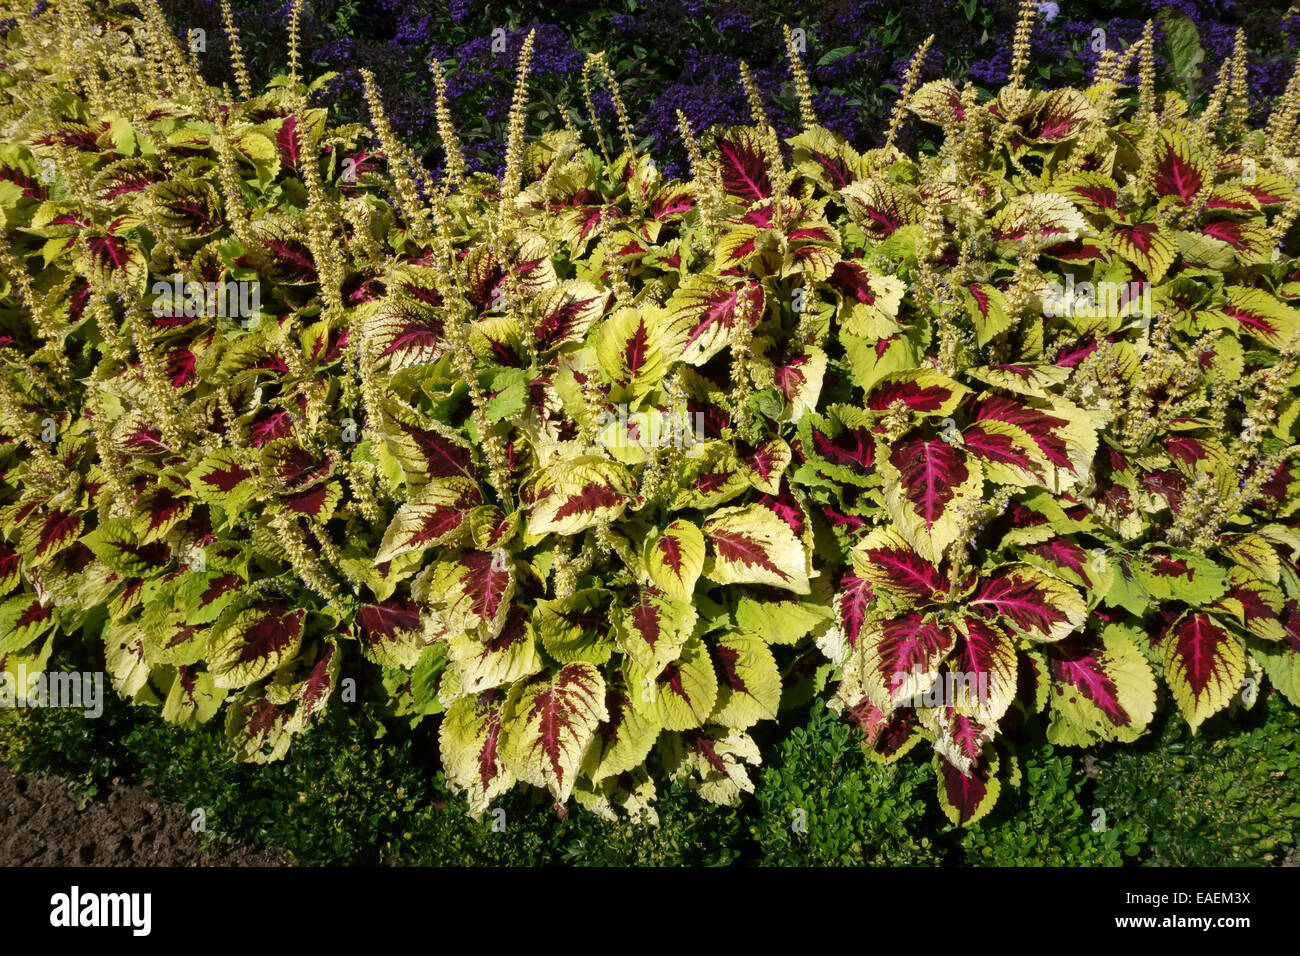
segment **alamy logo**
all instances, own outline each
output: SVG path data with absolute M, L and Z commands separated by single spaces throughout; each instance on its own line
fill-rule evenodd
M 99 718 L 103 712 L 103 672 L 60 672 L 40 671 L 29 675 L 26 664 L 19 664 L 16 672 L 0 671 L 0 708 L 68 708 L 81 709 L 86 718 Z
M 986 706 L 990 700 L 990 672 L 924 671 L 917 665 L 910 671 L 898 671 L 894 673 L 890 687 L 891 700 L 895 707 L 963 707 Z
M 1048 317 L 1119 317 L 1126 314 L 1148 318 L 1152 315 L 1151 284 L 1147 282 L 1084 282 L 1076 284 L 1073 276 L 1068 276 L 1065 285 L 1054 281 L 1049 283 L 1042 295 L 1044 314 Z
M 255 327 L 260 319 L 260 284 L 257 280 L 201 283 L 184 281 L 182 275 L 174 274 L 169 282 L 162 280 L 155 282 L 152 288 L 154 299 L 152 311 L 155 318 L 180 317 L 192 318 L 203 317 L 238 317 L 245 328 Z
M 51 898 L 50 925 L 54 927 L 129 927 L 137 937 L 150 935 L 151 929 L 151 893 L 81 893 L 78 886 L 73 885 L 68 893 L 56 893 Z
M 705 442 L 704 412 L 695 412 L 692 420 L 692 414 L 684 410 L 678 414 L 641 412 L 631 413 L 625 404 L 619 404 L 617 414 L 606 409 L 597 417 L 598 433 L 597 440 L 604 448 L 633 448 L 672 447 L 690 449 Z M 687 455 L 695 458 L 699 451 Z

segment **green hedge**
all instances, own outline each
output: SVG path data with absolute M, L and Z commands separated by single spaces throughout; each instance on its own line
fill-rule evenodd
M 396 731 L 376 741 L 373 727 L 358 713 L 337 709 L 279 764 L 252 767 L 230 761 L 217 731 L 184 732 L 113 699 L 99 721 L 68 710 L 0 711 L 0 760 L 15 770 L 65 775 L 86 801 L 104 793 L 113 778 L 151 781 L 151 793 L 189 809 L 204 807 L 211 836 L 280 847 L 304 864 L 511 865 L 930 865 L 942 863 L 1013 866 L 1278 865 L 1300 844 L 1300 757 L 1294 748 L 1300 717 L 1274 694 L 1239 726 L 1218 720 L 1192 738 L 1177 720 L 1166 720 L 1148 744 L 1078 757 L 1040 741 L 1020 748 L 1026 783 L 971 828 L 955 828 L 935 810 L 926 790 L 930 772 L 926 762 L 907 756 L 890 766 L 863 760 L 852 730 L 818 704 L 809 708 L 762 772 L 754 799 L 734 808 L 704 804 L 684 786 L 671 787 L 659 798 L 660 828 L 610 823 L 580 813 L 561 819 L 550 802 L 518 791 L 501 801 L 506 829 L 496 832 L 491 815 L 476 823 L 465 814 L 436 768 L 436 743 L 426 732 Z M 795 832 L 795 809 L 806 810 L 807 832 Z
M 332 122 L 294 40 L 288 74 L 255 91 L 236 59 L 237 93 L 207 87 L 151 0 L 143 8 L 65 0 L 5 30 L 0 88 L 0 670 L 37 673 L 68 648 L 96 648 L 118 694 L 191 731 L 202 754 L 219 723 L 235 760 L 272 764 L 305 736 L 349 788 L 299 790 L 321 859 L 353 852 L 351 825 L 382 858 L 421 838 L 427 789 L 403 782 L 404 766 L 436 767 L 477 821 L 460 852 L 494 858 L 493 822 L 577 854 L 691 854 L 687 825 L 719 833 L 719 858 L 754 861 L 1115 860 L 1144 851 L 1124 807 L 1090 806 L 1075 760 L 1043 749 L 1137 743 L 1176 712 L 1192 730 L 1300 690 L 1300 269 L 1296 261 L 1300 71 L 1263 129 L 1250 126 L 1242 43 L 1199 117 L 1178 92 L 1156 89 L 1154 25 L 1085 91 L 1028 86 L 1034 3 L 1023 2 L 1008 84 L 994 97 L 942 80 L 919 84 L 926 44 L 908 69 L 883 148 L 862 153 L 821 124 L 792 33 L 786 38 L 803 131 L 782 140 L 766 117 L 763 90 L 742 64 L 753 125 L 682 133 L 693 179 L 671 180 L 633 138 L 607 62 L 585 63 L 618 105 L 617 137 L 567 122 L 529 142 L 524 134 L 533 33 L 522 45 L 502 178 L 466 171 L 448 110 L 437 112 L 449 164 L 437 180 L 394 134 L 372 75 L 364 79 L 375 132 Z M 661 820 L 660 836 L 587 840 L 591 821 L 568 819 L 569 800 L 605 819 Z M 942 131 L 934 150 L 902 151 L 897 133 L 914 121 Z M 210 298 L 228 281 L 257 294 L 251 313 Z M 158 778 L 178 775 L 162 750 L 126 753 Z M 554 801 L 564 834 L 534 832 L 535 809 Z M 923 749 L 942 818 L 917 799 Z M 689 792 L 737 811 L 701 810 Z

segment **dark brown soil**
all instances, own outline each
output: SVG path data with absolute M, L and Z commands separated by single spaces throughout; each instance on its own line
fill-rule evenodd
M 106 796 L 81 808 L 66 782 L 55 777 L 30 774 L 17 775 L 0 766 L 0 866 L 270 866 L 293 865 L 281 851 L 219 843 L 191 830 L 191 817 L 182 807 L 162 805 L 141 788 L 118 782 Z

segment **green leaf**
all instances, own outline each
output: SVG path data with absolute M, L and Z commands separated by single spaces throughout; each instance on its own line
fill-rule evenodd
M 1241 642 L 1207 613 L 1187 612 L 1167 630 L 1163 640 L 1165 677 L 1179 709 L 1193 730 L 1211 716 L 1224 708 L 1240 689 L 1245 672 L 1245 658 Z
M 295 656 L 301 643 L 304 610 L 279 607 L 249 607 L 225 616 L 212 627 L 207 662 L 216 686 L 223 688 L 240 688 L 268 676 Z
M 677 519 L 669 524 L 659 536 L 648 539 L 644 547 L 643 560 L 650 578 L 660 590 L 681 601 L 690 601 L 704 564 L 705 550 L 703 534 L 695 524 L 684 519 Z
M 1107 740 L 1134 741 L 1145 732 L 1155 713 L 1157 694 L 1155 675 L 1138 645 L 1146 636 L 1136 629 L 1110 624 L 1103 633 L 1100 653 L 1080 655 L 1055 664 L 1064 680 L 1055 680 L 1047 697 L 1052 715 L 1047 731 L 1048 741 L 1061 746 L 1089 746 Z
M 606 778 L 632 771 L 644 762 L 659 736 L 662 729 L 651 701 L 651 695 L 634 688 L 631 694 L 619 692 L 610 696 L 610 721 L 595 738 L 584 762 L 584 773 L 593 781 L 598 782 Z
M 852 53 L 856 52 L 857 48 L 853 46 L 842 46 L 831 49 L 817 60 L 817 66 L 826 66 Z
M 609 660 L 615 648 L 612 636 L 612 626 L 607 608 L 609 597 L 608 593 L 599 589 L 586 589 L 558 599 L 538 602 L 541 639 L 548 653 L 558 661 L 565 664 L 580 661 L 600 665 Z
M 713 710 L 718 696 L 717 676 L 704 643 L 698 637 L 685 641 L 679 656 L 668 664 L 657 677 L 651 677 L 633 661 L 629 661 L 626 671 L 630 692 L 649 695 L 654 714 L 663 727 L 672 730 L 689 730 L 703 725 Z
M 711 552 L 704 568 L 704 576 L 720 584 L 744 583 L 767 584 L 801 594 L 809 593 L 809 558 L 803 544 L 786 522 L 764 506 L 758 504 L 716 510 L 703 527 Z
M 680 600 L 653 588 L 643 588 L 631 606 L 620 610 L 616 618 L 616 639 L 621 649 L 641 669 L 642 682 L 633 686 L 638 693 L 647 687 L 649 681 L 658 677 L 669 663 L 678 658 L 686 641 L 691 635 L 697 619 L 696 607 L 688 600 Z
M 131 519 L 118 517 L 103 521 L 90 533 L 82 537 L 82 542 L 111 570 L 124 576 L 139 577 L 148 577 L 158 570 L 159 561 L 150 560 L 143 555 L 132 527 Z
M 453 789 L 467 793 L 471 817 L 479 821 L 494 799 L 509 790 L 516 780 L 515 776 L 507 767 L 500 751 L 502 733 L 504 695 L 488 693 L 462 697 L 451 704 L 442 720 L 439 732 L 440 755 L 444 772 Z
M 1170 52 L 1170 62 L 1176 75 L 1184 81 L 1200 73 L 1199 68 L 1205 57 L 1205 52 L 1200 44 L 1198 31 L 1193 20 L 1185 14 L 1172 8 L 1167 8 L 1160 13 L 1166 44 Z
M 834 613 L 830 608 L 818 603 L 789 600 L 761 600 L 742 595 L 736 608 L 735 621 L 737 627 L 769 644 L 796 644 L 815 631 L 834 621 Z
M 1227 588 L 1227 575 L 1224 569 L 1210 559 L 1182 549 L 1162 548 L 1147 552 L 1138 566 L 1138 578 L 1144 592 L 1161 601 L 1177 600 L 1196 607 L 1205 606 L 1223 596 Z
M 762 639 L 748 634 L 737 632 L 722 636 L 713 647 L 713 656 L 720 680 L 717 702 L 709 720 L 720 725 L 743 730 L 762 720 L 775 720 L 782 693 L 781 676 L 771 651 Z
M 227 690 L 216 687 L 210 673 L 182 666 L 177 669 L 176 676 L 163 704 L 162 715 L 164 720 L 192 730 L 214 718 L 227 694 Z
M 528 536 L 539 537 L 546 534 L 573 535 L 603 522 L 615 520 L 623 513 L 631 497 L 633 486 L 632 477 L 625 467 L 618 463 L 594 454 L 567 459 L 558 459 L 545 468 L 532 483 L 532 504 L 527 527 Z
M 587 749 L 593 743 L 598 725 L 610 718 L 605 703 L 605 682 L 597 668 L 588 663 L 572 663 L 553 673 L 544 673 L 512 687 L 506 707 L 501 752 L 505 766 L 520 780 L 549 790 L 558 802 L 564 803 L 571 792 Z
M 481 492 L 471 480 L 459 477 L 433 478 L 417 492 L 414 498 L 401 506 L 388 526 L 373 562 L 377 567 L 402 554 L 441 545 L 453 544 L 465 537 L 468 530 L 467 519 L 474 508 L 483 503 Z
M 492 379 L 491 392 L 485 407 L 485 413 L 489 422 L 496 422 L 509 419 L 517 415 L 527 407 L 529 374 L 525 369 L 507 369 L 497 373 Z

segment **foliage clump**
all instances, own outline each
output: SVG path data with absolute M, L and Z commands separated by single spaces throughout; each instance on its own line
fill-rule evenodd
M 1024 773 L 999 733 L 1040 714 L 1054 745 L 1130 742 L 1145 733 L 1165 689 L 1191 728 L 1269 684 L 1300 704 L 1299 465 L 1296 461 L 1300 275 L 1294 259 L 1298 79 L 1260 131 L 1233 104 L 1230 69 L 1199 117 L 1173 92 L 1156 95 L 1149 37 L 1107 61 L 1088 90 L 1025 86 L 1034 4 L 1024 3 L 1010 80 L 991 100 L 945 80 L 919 84 L 924 46 L 908 71 L 884 148 L 861 154 L 816 121 L 806 76 L 791 57 L 806 128 L 782 143 L 743 64 L 753 123 L 697 134 L 679 117 L 693 179 L 668 182 L 634 142 L 612 71 L 596 56 L 582 73 L 588 106 L 600 81 L 616 103 L 617 133 L 585 144 L 572 125 L 524 141 L 531 40 L 522 45 L 502 177 L 467 172 L 446 107 L 437 116 L 449 160 L 440 180 L 393 133 L 373 76 L 363 77 L 374 130 L 330 124 L 292 44 L 289 72 L 260 92 L 209 88 L 157 8 L 60 2 L 8 31 L 0 91 L 0 198 L 8 246 L 0 256 L 0 586 L 0 666 L 40 671 L 62 633 L 102 642 L 116 691 L 187 727 L 221 716 L 232 751 L 243 761 L 275 761 L 324 709 L 364 699 L 410 722 L 437 714 L 443 771 L 477 816 L 520 781 L 603 814 L 653 820 L 656 780 L 688 780 L 713 802 L 736 802 L 762 758 L 752 730 L 836 681 L 831 701 L 885 763 L 929 740 L 943 809 L 955 824 L 977 821 Z M 943 133 L 936 154 L 904 155 L 893 139 L 910 115 Z M 1134 98 L 1122 83 L 1135 62 L 1143 79 Z

